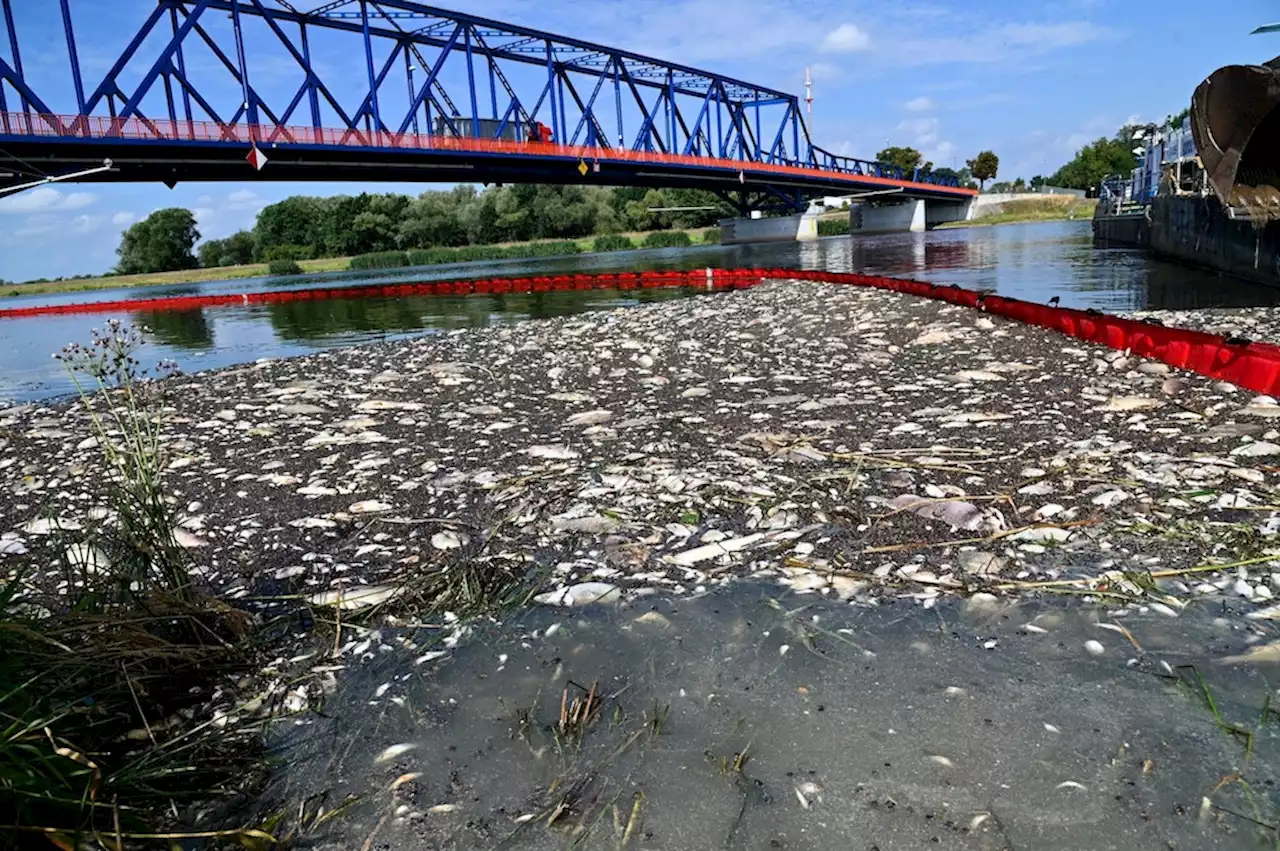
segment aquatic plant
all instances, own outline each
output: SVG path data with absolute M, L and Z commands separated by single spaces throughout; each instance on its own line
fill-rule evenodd
M 161 479 L 166 460 L 161 439 L 161 389 L 156 380 L 177 375 L 177 364 L 163 360 L 152 370 L 143 367 L 135 355 L 145 342 L 142 328 L 111 319 L 103 330 L 94 329 L 90 344 L 71 343 L 54 356 L 65 365 L 88 416 L 102 467 L 102 478 L 107 487 L 105 507 L 101 508 L 86 540 L 65 548 L 62 561 L 69 575 L 69 594 L 78 589 L 86 595 L 145 596 L 159 590 L 183 600 L 191 599 L 187 552 L 178 539 L 190 535 L 179 530 L 175 508 L 165 495 Z M 61 534 L 68 523 L 55 518 L 53 528 Z M 83 597 L 74 601 L 78 605 L 85 603 Z

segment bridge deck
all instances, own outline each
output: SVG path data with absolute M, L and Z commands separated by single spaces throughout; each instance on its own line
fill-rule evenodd
M 369 131 L 140 119 L 116 120 L 100 117 L 11 114 L 0 114 L 0 145 L 9 155 L 50 172 L 90 168 L 109 158 L 116 169 L 86 177 L 87 181 L 321 180 L 402 181 L 501 183 L 530 182 L 689 187 L 750 190 L 773 186 L 827 194 L 896 190 L 909 197 L 965 201 L 977 192 L 955 186 L 874 173 L 876 166 L 824 167 L 797 161 L 766 162 L 543 142 Z M 270 161 L 257 175 L 245 158 L 255 143 Z

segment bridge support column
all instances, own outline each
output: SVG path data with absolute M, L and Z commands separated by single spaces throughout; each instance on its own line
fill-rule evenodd
M 818 238 L 818 216 L 805 213 L 781 217 L 724 219 L 719 222 L 722 245 L 747 243 L 807 241 Z
M 850 210 L 850 233 L 871 234 L 905 232 L 923 232 L 926 228 L 926 202 L 922 198 L 900 202 L 871 204 L 865 203 L 853 205 Z
M 972 200 L 956 201 L 943 201 L 919 199 L 914 199 L 899 202 L 872 204 L 855 204 L 850 211 L 850 232 L 868 234 L 904 232 L 922 232 L 945 222 L 968 220 L 972 215 Z
M 937 201 L 931 200 L 926 202 L 926 227 L 930 229 L 939 224 L 960 221 L 966 221 L 974 217 L 975 211 L 975 203 L 974 198 L 960 201 Z

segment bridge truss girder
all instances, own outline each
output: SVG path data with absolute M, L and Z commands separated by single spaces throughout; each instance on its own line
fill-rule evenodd
M 809 140 L 796 96 L 714 73 L 613 48 L 404 0 L 336 0 L 305 10 L 291 0 L 161 0 L 99 81 L 85 83 L 77 40 L 75 0 L 57 0 L 66 41 L 66 56 L 75 91 L 75 109 L 55 107 L 23 69 L 21 34 L 7 0 L 0 2 L 11 57 L 0 56 L 0 113 L 10 112 L 10 100 L 24 112 L 47 116 L 57 114 L 262 125 L 306 124 L 349 130 L 507 138 L 537 122 L 549 127 L 553 140 L 567 144 L 717 157 L 745 162 L 812 162 Z M 320 33 L 345 38 L 344 54 L 363 57 L 362 84 L 343 92 L 312 54 L 312 43 Z M 296 66 L 297 84 L 290 96 L 262 88 L 264 60 L 275 64 L 268 73 L 278 76 L 280 61 Z M 219 105 L 219 96 L 232 87 L 240 94 L 233 107 Z M 196 50 L 209 59 L 196 65 L 189 60 Z M 266 34 L 275 55 L 263 55 Z M 145 66 L 141 76 L 125 70 Z

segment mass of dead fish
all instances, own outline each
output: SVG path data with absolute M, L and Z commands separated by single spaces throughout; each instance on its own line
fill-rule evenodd
M 886 593 L 921 599 L 1024 582 L 1079 578 L 1128 589 L 1171 612 L 1194 596 L 1230 596 L 1256 605 L 1261 617 L 1273 617 L 1280 586 L 1280 512 L 1272 511 L 1280 445 L 1277 400 L 970 310 L 889 293 L 795 281 L 736 292 L 270 360 L 171 380 L 163 418 L 168 490 L 185 510 L 175 535 L 200 566 L 200 580 L 232 599 L 270 591 L 351 609 L 392 601 L 404 579 L 462 564 L 543 577 L 538 602 L 566 606 L 655 592 L 684 594 L 749 575 L 800 590 L 865 601 Z M 67 581 L 53 565 L 60 553 L 92 568 L 104 558 L 82 534 L 103 502 L 97 443 L 81 403 L 8 407 L 0 419 L 0 560 L 47 556 L 49 584 Z M 1238 560 L 1233 535 L 1243 532 L 1276 557 L 1218 573 L 1160 575 L 1198 564 Z M 1126 578 L 1157 573 L 1154 589 Z

